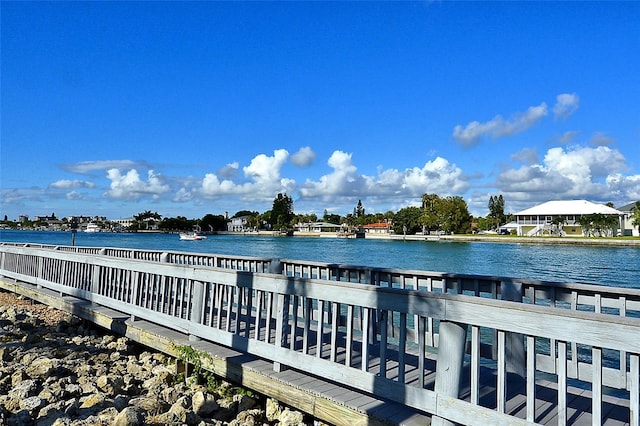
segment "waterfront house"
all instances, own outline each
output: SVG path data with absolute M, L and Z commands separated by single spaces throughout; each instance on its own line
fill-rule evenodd
M 308 222 L 306 223 L 299 223 L 294 225 L 295 231 L 303 233 L 323 233 L 327 232 L 336 233 L 342 229 L 341 225 L 325 222 Z
M 367 224 L 362 227 L 366 233 L 375 234 L 391 234 L 391 222 L 379 222 L 377 223 Z
M 247 216 L 233 217 L 227 224 L 227 228 L 228 232 L 245 232 L 250 230 L 247 227 L 247 221 L 249 217 L 247 214 Z
M 622 226 L 622 235 L 627 236 L 640 236 L 640 233 L 638 229 L 638 225 L 632 224 L 634 211 L 637 207 L 635 202 L 624 205 L 617 209 L 623 213 Z
M 517 234 L 523 236 L 539 236 L 548 235 L 571 236 L 585 236 L 585 232 L 579 222 L 580 217 L 587 215 L 598 214 L 616 216 L 619 222 L 618 229 L 614 234 L 615 235 L 619 232 L 622 226 L 623 212 L 603 204 L 594 203 L 586 200 L 561 200 L 559 201 L 549 201 L 519 212 L 515 213 L 517 229 Z M 564 221 L 559 226 L 556 221 L 560 218 Z

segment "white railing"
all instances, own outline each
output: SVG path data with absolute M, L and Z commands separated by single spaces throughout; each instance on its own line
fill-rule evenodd
M 340 382 L 434 415 L 434 423 L 451 421 L 466 424 L 530 424 L 537 421 L 536 374 L 548 373 L 559 391 L 555 403 L 558 424 L 567 424 L 569 387 L 582 383 L 590 389 L 592 424 L 607 423 L 607 413 L 602 410 L 604 394 L 613 390 L 627 411 L 628 423 L 638 426 L 639 392 L 640 319 L 628 315 L 639 310 L 637 290 L 607 288 L 604 296 L 593 286 L 534 283 L 526 281 L 408 271 L 367 269 L 299 262 L 299 272 L 290 272 L 296 262 L 264 263 L 233 257 L 232 270 L 191 264 L 192 259 L 170 262 L 170 254 L 144 261 L 128 256 L 107 254 L 104 249 L 86 254 L 76 250 L 0 245 L 0 278 L 40 287 L 100 304 L 181 332 L 235 348 L 285 365 Z M 514 383 L 509 377 L 510 370 L 522 375 L 526 410 L 517 415 L 508 409 Z M 244 270 L 249 265 L 260 265 L 278 274 Z M 495 388 L 495 398 L 481 397 L 486 386 Z M 461 388 L 461 377 L 469 375 L 468 391 Z M 476 297 L 490 291 L 493 297 Z M 591 312 L 579 306 L 594 306 Z

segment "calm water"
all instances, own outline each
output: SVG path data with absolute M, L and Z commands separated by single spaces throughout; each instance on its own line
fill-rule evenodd
M 157 250 L 188 251 L 246 256 L 283 258 L 324 262 L 445 272 L 501 276 L 558 281 L 567 281 L 640 288 L 640 247 L 607 247 L 571 245 L 537 245 L 509 243 L 396 241 L 389 240 L 320 238 L 214 235 L 203 241 L 180 241 L 177 235 L 165 234 L 155 234 L 77 233 L 76 246 L 120 247 Z M 67 232 L 15 231 L 0 230 L 0 241 L 71 245 L 71 234 Z

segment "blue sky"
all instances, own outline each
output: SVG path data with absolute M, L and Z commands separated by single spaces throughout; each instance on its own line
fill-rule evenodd
M 12 2 L 1 2 L 1 124 L 0 215 L 98 215 L 116 219 L 151 210 L 166 216 L 200 217 L 245 209 L 267 211 L 279 191 L 292 196 L 296 213 L 352 212 L 359 199 L 370 214 L 419 204 L 422 193 L 463 196 L 473 214 L 485 216 L 490 195 L 504 194 L 507 212 L 514 212 L 551 199 L 586 199 L 620 206 L 640 198 L 640 2 Z

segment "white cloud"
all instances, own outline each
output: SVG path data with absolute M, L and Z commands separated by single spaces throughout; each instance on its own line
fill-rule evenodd
M 204 195 L 211 197 L 215 197 L 227 194 L 232 194 L 240 191 L 236 190 L 236 185 L 230 180 L 225 179 L 221 181 L 215 174 L 211 173 L 206 174 L 202 182 L 201 188 Z
M 579 96 L 574 93 L 572 94 L 563 94 L 557 95 L 556 99 L 556 103 L 553 108 L 553 112 L 556 119 L 565 119 L 572 115 L 579 107 Z
M 605 146 L 593 147 L 574 146 L 569 148 L 555 147 L 548 150 L 544 157 L 542 164 L 533 164 L 505 171 L 499 175 L 497 182 L 498 189 L 505 193 L 505 197 L 525 200 L 529 202 L 553 199 L 583 198 L 595 200 L 601 199 L 604 194 L 611 194 L 614 190 L 618 195 L 620 200 L 633 199 L 633 194 L 638 193 L 638 179 L 631 177 L 624 178 L 620 173 L 626 169 L 625 157 L 618 151 Z
M 415 168 L 405 170 L 404 177 L 403 187 L 409 191 L 408 195 L 420 196 L 424 193 L 452 194 L 459 193 L 467 189 L 468 185 L 461 169 L 440 156 L 431 161 L 427 162 L 423 168 Z
M 633 201 L 640 200 L 640 174 L 636 175 L 626 176 L 626 177 L 619 173 L 615 173 L 607 176 L 606 183 L 609 188 L 620 200 Z
M 138 174 L 137 170 L 133 169 L 129 170 L 126 174 L 122 175 L 118 169 L 114 168 L 107 171 L 107 178 L 111 181 L 110 188 L 104 195 L 110 198 L 129 200 L 139 199 L 145 196 L 150 196 L 155 199 L 161 195 L 170 191 L 170 186 L 164 183 L 163 178 L 152 170 L 147 171 L 147 181 L 142 180 Z
M 312 164 L 316 156 L 315 152 L 308 146 L 306 146 L 301 148 L 295 153 L 291 155 L 291 163 L 299 167 L 306 167 Z
M 253 158 L 248 166 L 243 168 L 244 173 L 247 178 L 251 179 L 251 182 L 240 183 L 236 183 L 230 179 L 224 179 L 213 173 L 206 174 L 202 181 L 199 192 L 204 196 L 208 198 L 216 198 L 225 195 L 234 195 L 246 200 L 261 200 L 272 199 L 274 195 L 280 192 L 284 192 L 291 193 L 295 190 L 296 184 L 294 180 L 281 177 L 281 170 L 289 157 L 289 152 L 283 149 L 274 150 L 273 156 L 268 156 L 264 154 L 260 154 Z
M 440 157 L 426 163 L 422 168 L 418 167 L 411 168 L 401 171 L 394 169 L 378 170 L 376 176 L 370 176 L 358 173 L 357 168 L 353 163 L 351 154 L 340 151 L 334 151 L 327 163 L 334 171 L 321 177 L 316 181 L 308 180 L 300 187 L 300 193 L 303 199 L 308 200 L 312 199 L 331 200 L 337 203 L 358 199 L 372 198 L 379 199 L 384 198 L 388 201 L 412 199 L 421 195 L 426 192 L 433 192 L 443 194 L 452 194 L 462 192 L 468 188 L 468 184 L 461 170 L 455 165 Z
M 50 187 L 57 189 L 65 189 L 86 188 L 94 188 L 95 184 L 91 182 L 78 180 L 59 180 L 52 183 L 51 182 Z
M 489 136 L 495 139 L 513 135 L 525 131 L 547 115 L 547 105 L 543 101 L 540 105 L 529 107 L 526 112 L 514 114 L 509 120 L 505 120 L 502 116 L 498 115 L 488 122 L 482 123 L 475 121 L 471 122 L 464 127 L 460 125 L 456 125 L 453 132 L 453 137 L 461 144 L 465 146 L 471 146 L 477 144 L 482 137 Z
M 261 154 L 253 158 L 249 166 L 243 167 L 244 175 L 254 180 L 257 184 L 261 184 L 270 187 L 279 182 L 281 168 L 286 162 L 289 156 L 288 151 L 284 149 L 274 150 L 274 155 L 270 157 L 264 154 Z
M 351 160 L 352 154 L 337 150 L 333 152 L 326 163 L 333 169 L 332 173 L 323 176 L 317 181 L 308 180 L 300 187 L 300 193 L 303 198 L 325 197 L 331 195 L 336 195 L 343 196 L 348 195 L 352 196 L 365 193 L 367 180 L 357 174 L 357 169 L 353 164 Z

